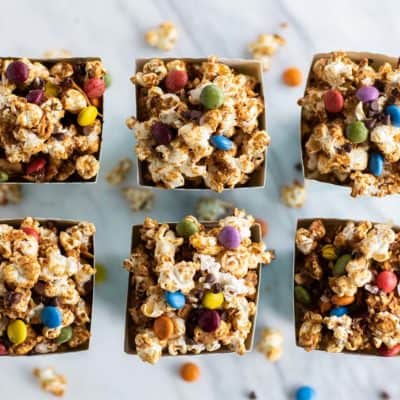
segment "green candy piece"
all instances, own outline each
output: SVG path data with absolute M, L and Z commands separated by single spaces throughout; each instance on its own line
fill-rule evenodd
M 191 220 L 186 218 L 179 222 L 176 226 L 176 231 L 178 235 L 186 239 L 197 232 L 198 230 L 198 226 Z
M 214 109 L 220 107 L 224 102 L 224 96 L 222 90 L 217 86 L 213 84 L 209 84 L 202 89 L 200 96 L 200 101 L 203 106 L 207 109 Z
M 55 340 L 57 344 L 62 344 L 67 342 L 72 338 L 73 334 L 73 330 L 71 326 L 68 326 L 63 328 L 62 327 L 60 335 Z
M 338 258 L 333 268 L 333 275 L 337 276 L 344 275 L 346 272 L 346 266 L 348 262 L 352 259 L 352 256 L 349 254 L 344 254 Z
M 111 84 L 112 82 L 112 78 L 110 74 L 111 73 L 106 73 L 104 76 L 104 82 L 107 89 Z
M 3 171 L 0 171 L 0 182 L 7 182 L 9 178 L 9 174 L 8 176 L 7 172 Z
M 353 143 L 357 143 L 356 144 L 365 142 L 368 138 L 368 130 L 362 121 L 355 121 L 348 125 L 346 129 L 346 135 L 349 140 Z
M 303 304 L 310 304 L 311 302 L 311 297 L 308 291 L 302 286 L 295 286 L 294 291 L 295 299 L 299 302 Z

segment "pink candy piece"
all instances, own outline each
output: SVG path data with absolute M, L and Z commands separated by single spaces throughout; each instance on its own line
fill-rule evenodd
M 376 284 L 380 290 L 384 291 L 385 293 L 389 293 L 393 291 L 396 288 L 398 281 L 396 274 L 390 271 L 383 271 L 378 274 L 378 275 L 376 279 Z
M 105 83 L 103 79 L 97 78 L 92 78 L 87 80 L 84 84 L 84 90 L 87 96 L 92 99 L 101 97 L 103 94 L 105 90 Z

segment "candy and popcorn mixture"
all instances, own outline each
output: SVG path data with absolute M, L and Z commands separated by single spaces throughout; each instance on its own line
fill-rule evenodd
M 265 153 L 270 140 L 262 121 L 265 108 L 259 82 L 252 76 L 240 73 L 236 69 L 218 61 L 215 57 L 210 57 L 205 61 L 197 61 L 187 62 L 180 59 L 165 61 L 158 59 L 149 60 L 143 66 L 131 79 L 137 87 L 138 116 L 129 118 L 126 125 L 134 130 L 136 138 L 136 152 L 143 171 L 143 179 L 149 184 L 170 188 L 185 187 L 207 187 L 219 192 L 226 188 L 233 188 L 239 185 L 244 186 L 256 170 L 264 166 Z
M 263 64 L 263 70 L 268 71 L 271 67 L 271 62 L 272 58 L 278 49 L 286 43 L 285 39 L 281 36 L 277 34 L 260 34 L 257 38 L 257 40 L 249 44 L 248 49 L 252 56 L 254 58 L 261 61 Z
M 244 354 L 248 349 L 248 340 L 252 332 L 256 309 L 257 289 L 260 264 L 268 264 L 274 259 L 274 252 L 266 250 L 264 242 L 253 242 L 252 229 L 255 219 L 243 211 L 235 210 L 234 215 L 227 217 L 212 225 L 202 225 L 194 216 L 188 216 L 176 225 L 161 224 L 150 218 L 146 218 L 140 229 L 140 241 L 134 246 L 130 258 L 125 260 L 124 266 L 130 273 L 130 279 L 128 303 L 129 318 L 127 332 L 129 344 L 142 360 L 155 364 L 164 354 L 177 355 L 191 353 L 197 354 L 202 352 L 229 351 Z
M 0 63 L 0 172 L 6 176 L 9 181 L 26 182 L 83 181 L 95 179 L 99 169 L 99 156 L 102 128 L 102 100 L 105 87 L 103 78 L 106 72 L 99 59 L 42 60 L 38 61 L 26 59 L 11 59 L 1 58 Z
M 177 28 L 172 22 L 168 21 L 162 23 L 154 29 L 148 31 L 145 36 L 145 40 L 150 46 L 159 48 L 161 50 L 166 51 L 170 51 L 175 47 L 178 36 Z
M 295 238 L 296 248 L 294 286 L 297 344 L 308 351 L 319 349 L 330 352 L 350 352 L 376 354 L 383 356 L 392 356 L 400 353 L 400 303 L 399 284 L 400 232 L 389 225 L 365 221 L 361 222 L 338 220 L 304 220 L 299 222 Z
M 38 379 L 40 386 L 43 390 L 52 394 L 58 397 L 62 397 L 65 393 L 67 386 L 67 380 L 64 375 L 59 374 L 53 369 L 55 368 L 48 367 L 41 369 L 36 367 L 33 372 L 34 376 Z
M 352 196 L 366 195 L 379 197 L 400 192 L 400 92 L 399 87 L 400 69 L 396 59 L 391 63 L 368 58 L 354 59 L 342 52 L 335 52 L 316 59 L 313 65 L 304 97 L 298 101 L 302 108 L 302 144 L 305 174 L 309 178 L 352 187 Z
M 94 270 L 93 265 L 93 236 L 96 230 L 93 224 L 86 222 L 71 224 L 36 220 L 27 216 L 22 222 L 14 224 L 0 224 L 0 351 L 1 355 L 23 355 L 62 352 L 87 348 L 90 336 L 91 308 Z

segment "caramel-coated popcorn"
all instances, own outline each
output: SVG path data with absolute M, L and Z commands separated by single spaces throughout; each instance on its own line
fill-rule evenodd
M 168 21 L 162 23 L 156 28 L 147 32 L 145 36 L 146 41 L 150 46 L 159 48 L 159 49 L 164 51 L 168 51 L 172 50 L 175 46 L 178 35 L 176 26 L 172 22 Z
M 33 372 L 34 376 L 38 379 L 40 386 L 43 390 L 52 394 L 58 397 L 62 397 L 65 393 L 67 386 L 67 380 L 64 375 L 58 374 L 54 369 L 50 367 L 39 369 L 41 368 L 35 368 Z
M 265 354 L 266 358 L 270 361 L 274 362 L 279 360 L 282 356 L 283 352 L 283 335 L 279 330 L 270 328 L 264 328 L 261 333 L 261 335 L 257 346 L 257 350 Z
M 297 344 L 308 351 L 319 349 L 330 352 L 350 352 L 386 355 L 394 353 L 400 344 L 400 295 L 398 289 L 399 236 L 397 229 L 387 224 L 376 224 L 368 221 L 316 220 L 311 223 L 307 221 L 300 221 L 296 235 L 295 276 L 295 304 Z M 318 275 L 310 266 L 311 261 L 320 267 Z M 323 227 L 324 234 L 317 235 L 316 226 Z M 309 244 L 303 238 L 313 240 Z
M 284 204 L 289 207 L 294 208 L 300 208 L 303 206 L 306 199 L 306 191 L 304 183 L 300 183 L 300 182 L 295 180 L 292 184 L 282 186 L 281 191 L 281 198 Z
M 130 273 L 130 284 L 128 310 L 131 317 L 127 333 L 130 345 L 142 360 L 155 364 L 164 354 L 173 355 L 216 351 L 221 349 L 243 354 L 248 350 L 248 339 L 252 331 L 256 309 L 256 298 L 260 264 L 269 264 L 274 258 L 273 252 L 267 251 L 263 242 L 254 242 L 250 229 L 254 222 L 254 218 L 243 211 L 235 210 L 234 215 L 220 220 L 218 224 L 212 226 L 200 224 L 194 216 L 185 217 L 185 223 L 195 227 L 189 238 L 179 225 L 161 224 L 150 218 L 146 218 L 139 232 L 141 239 L 135 245 L 129 259 L 124 261 L 124 266 Z M 227 248 L 218 236 L 226 227 L 235 229 L 240 238 L 240 245 L 236 248 Z M 179 298 L 185 301 L 178 305 Z
M 130 80 L 138 87 L 138 118 L 131 117 L 127 121 L 128 127 L 134 130 L 136 138 L 136 153 L 143 171 L 143 179 L 150 184 L 168 188 L 205 186 L 219 192 L 227 188 L 233 188 L 246 183 L 257 169 L 262 168 L 265 158 L 265 152 L 269 145 L 270 139 L 263 127 L 262 120 L 265 106 L 256 77 L 239 72 L 239 67 L 234 68 L 220 62 L 214 57 L 210 57 L 205 61 L 185 61 L 177 59 L 168 62 L 160 59 L 148 60 Z M 201 95 L 206 87 L 214 87 L 221 95 L 221 103 L 205 105 L 205 99 Z M 223 148 L 214 142 L 222 137 L 228 144 Z M 183 81 L 174 81 L 177 72 Z M 176 88 L 175 84 L 182 84 L 182 88 Z
M 249 51 L 255 59 L 260 60 L 263 64 L 263 69 L 267 71 L 271 66 L 271 61 L 273 56 L 279 48 L 286 43 L 285 39 L 281 36 L 277 34 L 260 34 L 257 38 L 257 40 L 249 44 L 248 49 Z

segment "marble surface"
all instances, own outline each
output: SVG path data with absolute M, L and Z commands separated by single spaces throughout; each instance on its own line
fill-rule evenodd
M 295 65 L 306 71 L 313 53 L 337 49 L 367 50 L 397 55 L 398 48 L 400 3 L 396 0 L 389 1 L 360 0 L 324 2 L 316 0 L 246 0 L 167 1 L 145 0 L 84 1 L 70 0 L 15 0 L 2 3 L 0 15 L 0 54 L 38 56 L 48 49 L 66 48 L 76 55 L 101 55 L 113 76 L 113 85 L 107 94 L 102 165 L 102 172 L 97 185 L 51 186 L 30 186 L 25 189 L 25 199 L 20 205 L 2 208 L 0 217 L 20 217 L 26 215 L 92 220 L 97 226 L 97 259 L 109 268 L 109 279 L 105 285 L 98 287 L 95 298 L 92 345 L 90 351 L 76 354 L 0 360 L 0 398 L 46 399 L 31 375 L 32 367 L 52 365 L 68 376 L 69 384 L 66 399 L 208 399 L 245 399 L 248 391 L 255 390 L 259 399 L 283 400 L 291 398 L 292 391 L 298 384 L 310 384 L 316 388 L 319 399 L 378 399 L 378 391 L 385 388 L 397 399 L 400 391 L 397 381 L 400 370 L 400 360 L 318 353 L 309 354 L 294 346 L 291 298 L 291 279 L 293 236 L 296 218 L 318 216 L 363 218 L 400 223 L 398 196 L 385 199 L 351 199 L 346 189 L 309 182 L 307 203 L 302 210 L 287 209 L 279 200 L 279 186 L 301 177 L 293 166 L 299 159 L 298 132 L 299 110 L 295 103 L 304 88 L 288 88 L 279 81 L 284 67 Z M 157 56 L 162 54 L 146 46 L 143 37 L 145 30 L 163 21 L 172 19 L 178 26 L 181 38 L 172 54 L 178 56 L 206 56 L 212 54 L 228 57 L 247 57 L 246 47 L 259 33 L 281 32 L 288 42 L 273 60 L 272 70 L 265 75 L 269 125 L 272 143 L 269 159 L 268 181 L 265 189 L 228 192 L 220 196 L 269 221 L 268 246 L 276 249 L 277 259 L 263 274 L 261 301 L 258 319 L 258 328 L 268 325 L 282 329 L 285 336 L 285 353 L 280 363 L 270 364 L 257 351 L 240 358 L 234 355 L 200 356 L 195 359 L 202 368 L 202 379 L 194 384 L 184 384 L 177 375 L 178 367 L 187 357 L 164 359 L 155 368 L 123 353 L 123 331 L 127 276 L 120 264 L 129 252 L 130 226 L 143 220 L 144 214 L 130 212 L 119 192 L 105 182 L 104 175 L 121 157 L 132 157 L 133 138 L 123 122 L 134 110 L 133 88 L 129 81 L 135 57 Z M 178 219 L 193 210 L 193 206 L 202 193 L 157 191 L 157 199 L 152 215 L 162 220 Z M 286 31 L 279 28 L 280 22 L 289 22 Z

